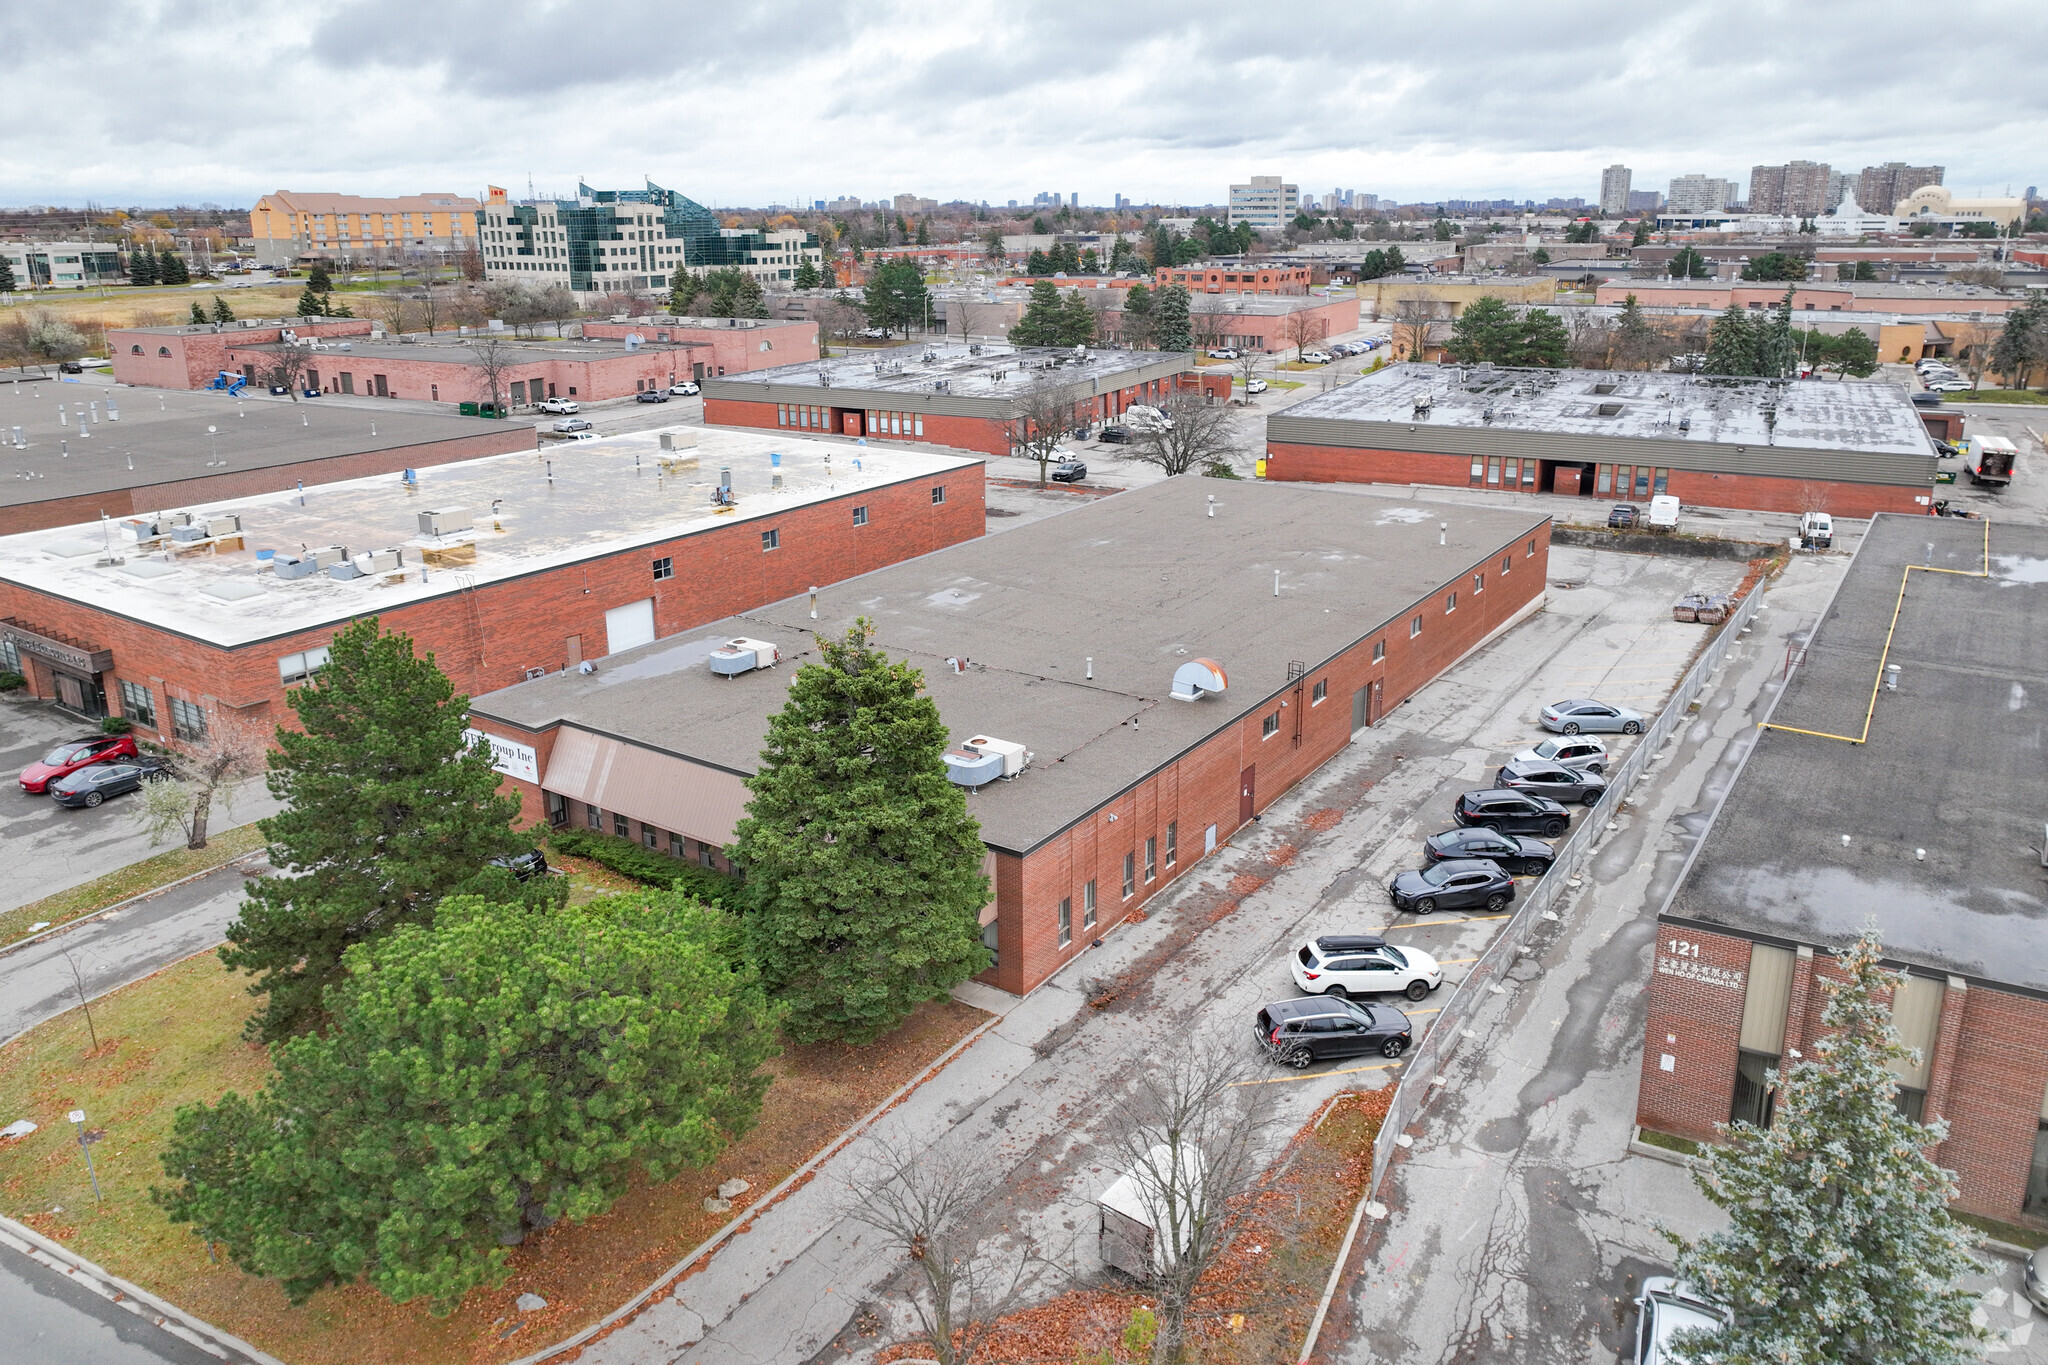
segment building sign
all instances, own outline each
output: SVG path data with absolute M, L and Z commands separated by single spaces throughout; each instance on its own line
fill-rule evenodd
M 533 748 L 471 727 L 466 732 L 466 738 L 473 744 L 480 741 L 487 745 L 492 755 L 492 767 L 500 773 L 538 785 L 539 777 L 536 752 Z
M 0 637 L 14 644 L 20 652 L 30 654 L 65 668 L 88 674 L 100 673 L 111 669 L 113 661 L 112 650 L 95 649 L 59 638 L 42 634 L 18 623 L 10 621 L 0 624 Z
M 1661 974 L 1738 991 L 1744 990 L 1747 975 L 1740 969 L 1715 966 L 1689 958 L 1661 955 L 1656 960 L 1656 971 Z

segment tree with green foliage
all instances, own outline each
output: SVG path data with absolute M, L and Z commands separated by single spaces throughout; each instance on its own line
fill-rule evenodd
M 1027 256 L 1026 273 L 1034 277 L 1049 276 L 1054 268 L 1046 252 L 1034 248 Z
M 1988 221 L 1977 221 L 1960 224 L 1954 229 L 1954 235 L 1959 237 L 1983 239 L 1999 237 L 2000 233 L 1998 224 Z
M 1878 364 L 1876 344 L 1869 333 L 1859 328 L 1852 328 L 1834 339 L 1829 359 L 1838 373 L 1863 379 L 1876 371 Z
M 1181 285 L 1169 285 L 1155 291 L 1152 302 L 1151 329 L 1156 346 L 1163 351 L 1186 351 L 1192 349 L 1191 296 L 1187 288 Z
M 268 997 L 249 1029 L 268 1042 L 320 1025 L 325 990 L 340 979 L 345 950 L 406 923 L 429 923 L 444 896 L 482 893 L 499 902 L 560 906 L 567 888 L 550 877 L 521 884 L 490 860 L 525 852 L 534 841 L 516 830 L 520 798 L 503 792 L 488 750 L 467 737 L 467 703 L 429 656 L 416 657 L 410 636 L 380 633 L 378 618 L 367 616 L 332 636 L 327 664 L 286 695 L 298 728 L 279 726 L 266 785 L 284 809 L 260 823 L 272 866 L 291 873 L 254 880 L 220 955 L 229 968 L 258 975 L 250 993 Z
M 1649 242 L 1652 234 L 1652 224 L 1650 218 L 1646 216 L 1637 220 L 1632 233 L 1631 247 L 1640 247 Z
M 928 216 L 919 220 L 915 235 L 915 245 L 931 245 L 931 239 Z
M 328 269 L 324 263 L 315 261 L 310 267 L 308 273 L 308 288 L 317 293 L 325 294 L 331 292 L 333 285 Z
M 748 276 L 737 267 L 724 267 L 708 271 L 701 279 L 703 315 L 711 317 L 733 317 L 743 280 Z
M 1061 304 L 1059 318 L 1060 326 L 1058 344 L 1063 347 L 1082 346 L 1095 340 L 1095 314 L 1078 289 L 1067 291 Z
M 1058 346 L 1062 319 L 1062 305 L 1056 285 L 1048 278 L 1039 278 L 1032 283 L 1025 309 L 1008 333 L 1008 339 L 1014 346 Z
M 436 1313 L 450 1312 L 471 1288 L 502 1285 L 511 1268 L 509 1247 L 561 1219 L 579 1223 L 609 1210 L 637 1173 L 654 1182 L 706 1165 L 753 1126 L 770 1079 L 760 1069 L 776 1052 L 777 1007 L 743 957 L 737 920 L 676 893 L 653 892 L 562 908 L 451 897 L 431 925 L 412 921 L 346 953 L 346 976 L 330 991 L 333 1031 L 283 1042 L 264 1090 L 181 1108 L 161 1160 L 172 1183 L 153 1192 L 170 1218 L 223 1245 L 244 1271 L 277 1279 L 295 1303 L 328 1284 L 365 1281 L 399 1304 L 424 1297 Z
M 323 304 L 309 283 L 303 290 L 295 305 L 295 316 L 305 318 L 317 317 L 323 315 Z
M 677 316 L 693 316 L 691 311 L 702 292 L 702 280 L 684 265 L 678 265 L 671 276 L 670 285 L 669 312 Z
M 1131 242 L 1119 233 L 1113 245 L 1107 268 L 1111 273 L 1115 273 L 1138 268 L 1140 264 L 1137 258 L 1137 254 Z
M 1741 279 L 1754 282 L 1805 281 L 1808 273 L 1808 263 L 1805 258 L 1790 253 L 1773 251 L 1761 254 L 1744 265 L 1741 272 Z
M 1433 228 L 1434 238 L 1439 241 L 1452 241 L 1456 234 L 1453 224 L 1447 218 L 1439 217 L 1434 221 Z
M 1746 308 L 1732 303 L 1712 326 L 1702 372 L 1710 375 L 1751 376 L 1758 375 L 1757 335 Z
M 12 269 L 11 262 L 5 257 L 0 257 L 0 293 L 10 293 L 18 289 L 18 283 Z
M 1000 267 L 1007 263 L 1007 253 L 1002 234 L 999 228 L 991 227 L 984 236 L 984 259 L 993 266 Z
M 154 250 L 146 246 L 139 246 L 129 253 L 129 278 L 131 285 L 141 287 L 158 285 L 158 261 Z
M 338 304 L 334 303 L 330 294 L 322 296 L 320 302 L 322 314 L 329 317 L 350 318 L 354 316 L 352 310 L 346 303 Z
M 1671 349 L 1664 334 L 1655 327 L 1644 313 L 1635 295 L 1627 295 L 1623 306 L 1615 320 L 1612 332 L 1611 352 L 1619 368 L 1638 370 L 1652 368 L 1668 357 Z
M 2027 389 L 2034 371 L 2048 365 L 2048 294 L 2030 290 L 2028 300 L 2005 314 L 2001 332 L 1992 345 L 1989 356 L 1990 365 L 2011 388 Z
M 821 286 L 822 280 L 818 266 L 807 257 L 797 266 L 792 279 L 792 286 L 796 289 L 803 290 L 814 289 Z
M 1545 248 L 1538 246 L 1532 254 L 1531 259 L 1533 264 L 1540 265 L 1548 264 L 1552 259 L 1550 254 Z
M 1559 316 L 1545 309 L 1528 309 L 1508 336 L 1509 346 L 1499 363 L 1513 366 L 1561 368 L 1568 362 L 1570 335 Z
M 1925 221 L 1916 221 L 1910 225 L 1909 231 L 1911 235 L 1917 238 L 1923 238 L 1932 237 L 1936 230 L 1935 224 Z
M 1667 266 L 1668 274 L 1673 278 L 1710 278 L 1713 272 L 1711 264 L 1695 247 L 1684 246 L 1672 257 Z
M 1508 338 L 1519 323 L 1515 314 L 1501 298 L 1488 293 L 1470 303 L 1457 318 L 1444 345 L 1445 354 L 1460 364 L 1474 364 L 1484 361 L 1502 363 L 1500 357 L 1508 348 Z
M 755 319 L 767 319 L 770 315 L 766 303 L 763 289 L 758 279 L 750 273 L 742 273 L 734 293 L 731 316 L 736 318 Z
M 1124 295 L 1121 326 L 1121 345 L 1130 348 L 1143 348 L 1151 342 L 1152 324 L 1153 291 L 1142 283 L 1135 283 Z
M 1709 1146 L 1692 1174 L 1703 1195 L 1730 1216 L 1726 1230 L 1693 1240 L 1668 1231 L 1679 1277 L 1729 1308 L 1734 1320 L 1719 1330 L 1681 1333 L 1677 1357 L 1738 1365 L 1855 1361 L 1860 1365 L 1960 1365 L 1981 1360 L 1987 1336 L 1970 1318 L 1979 1296 L 1959 1280 L 1982 1272 L 1970 1250 L 1974 1237 L 1952 1219 L 1946 1205 L 1958 1193 L 1954 1178 L 1927 1155 L 1947 1137 L 1947 1122 L 1916 1123 L 1899 1109 L 1893 1067 L 1914 1054 L 1900 1042 L 1888 1003 L 1902 978 L 1880 966 L 1881 941 L 1873 926 L 1837 957 L 1840 979 L 1823 979 L 1827 998 L 1813 1055 L 1766 1079 L 1777 1093 L 1767 1129 L 1741 1121 L 1723 1128 L 1726 1144 Z
M 1086 275 L 1096 275 L 1101 273 L 1101 262 L 1099 254 L 1096 249 L 1090 248 L 1080 253 L 1079 262 L 1079 273 Z
M 213 301 L 211 312 L 211 320 L 218 323 L 226 324 L 236 320 L 235 314 L 229 306 L 224 296 L 217 295 Z
M 166 245 L 158 255 L 157 270 L 159 282 L 168 285 L 180 285 L 190 283 L 190 273 L 181 255 Z
M 1791 314 L 1794 288 L 1789 285 L 1785 295 L 1778 304 L 1773 306 L 1756 331 L 1757 374 L 1762 377 L 1782 379 L 1795 374 L 1798 357 L 1796 346 L 1792 338 Z
M 907 339 L 911 327 L 925 322 L 929 294 L 920 268 L 915 261 L 897 259 L 880 263 L 872 273 L 864 292 L 863 308 L 871 325 L 886 330 L 901 330 Z
M 950 736 L 919 670 L 872 647 L 873 624 L 861 617 L 837 640 L 816 637 L 819 660 L 797 670 L 784 707 L 771 721 L 759 768 L 745 782 L 753 796 L 731 846 L 750 898 L 745 927 L 749 953 L 769 990 L 791 1007 L 785 1030 L 796 1040 L 870 1041 L 990 963 L 977 918 L 993 892 L 980 867 L 986 850 L 961 788 L 950 781 L 942 758 Z
M 189 305 L 189 322 L 193 325 L 205 325 L 208 320 L 206 312 L 196 300 Z

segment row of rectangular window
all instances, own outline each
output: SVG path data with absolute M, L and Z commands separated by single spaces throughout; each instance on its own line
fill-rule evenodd
M 1600 464 L 1596 469 L 1596 493 L 1644 498 L 1666 494 L 1670 470 L 1662 467 Z
M 1159 836 L 1149 836 L 1143 844 L 1143 879 L 1148 885 L 1156 880 L 1160 866 Z M 1122 897 L 1127 900 L 1137 893 L 1138 854 L 1134 851 L 1125 853 L 1122 862 Z M 1063 949 L 1072 943 L 1072 897 L 1060 900 L 1058 911 L 1058 946 Z M 1097 924 L 1097 883 L 1092 879 L 1083 886 L 1083 927 L 1091 929 Z M 1170 869 L 1177 863 L 1177 821 L 1167 823 L 1165 834 L 1164 866 Z
M 702 867 L 717 870 L 714 846 L 702 841 L 693 841 L 673 831 L 665 831 L 643 820 L 639 825 L 639 841 L 648 849 L 659 852 L 666 850 L 668 855 L 682 861 L 688 861 L 690 843 L 696 842 L 698 859 Z M 571 820 L 568 800 L 558 793 L 548 791 L 545 795 L 549 823 L 556 828 L 566 827 Z M 595 805 L 584 803 L 584 826 L 595 832 L 606 833 L 606 813 Z M 611 812 L 610 832 L 618 837 L 632 839 L 634 822 L 621 813 Z
M 1506 457 L 1483 457 L 1475 455 L 1472 459 L 1469 482 L 1475 485 L 1483 484 L 1494 487 L 1534 489 L 1538 474 L 1538 462 L 1536 458 Z

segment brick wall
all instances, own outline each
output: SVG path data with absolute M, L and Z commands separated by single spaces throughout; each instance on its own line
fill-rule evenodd
M 216 333 L 210 328 L 190 332 L 168 333 L 111 328 L 106 335 L 115 380 L 120 383 L 140 386 L 179 389 L 201 389 L 222 370 L 238 370 L 241 365 L 227 363 L 230 350 L 279 341 L 282 325 L 292 326 L 298 335 L 326 338 L 368 336 L 373 325 L 369 319 L 319 319 L 247 328 L 233 324 Z
M 637 333 L 650 342 L 674 341 L 685 346 L 678 373 L 684 378 L 740 373 L 819 359 L 816 323 L 775 323 L 751 328 L 691 327 L 673 324 L 588 322 L 581 325 L 585 339 L 622 338 L 629 333 Z
M 538 355 L 524 359 L 515 348 L 500 380 L 500 401 L 509 401 L 513 382 L 527 385 L 529 402 L 540 396 L 596 400 L 627 397 L 647 387 L 664 387 L 691 376 L 687 351 L 676 348 L 653 348 L 631 352 L 623 350 L 579 359 Z M 324 350 L 308 353 L 307 369 L 318 377 L 322 391 L 374 395 L 376 377 L 384 376 L 384 397 L 451 403 L 484 400 L 484 376 L 464 350 L 421 348 L 420 356 L 375 356 L 359 351 Z M 228 349 L 223 367 L 235 372 L 252 365 L 259 376 L 272 361 L 270 352 L 249 349 L 244 342 L 242 350 Z
M 432 652 L 458 692 L 474 695 L 518 682 L 528 668 L 562 669 L 568 662 L 572 637 L 587 659 L 607 651 L 606 610 L 653 597 L 656 635 L 666 636 L 983 534 L 985 526 L 985 475 L 978 466 L 796 507 L 776 516 L 731 524 L 479 587 L 475 590 L 378 612 L 374 589 L 364 590 L 364 615 L 380 614 L 386 630 L 411 634 L 420 653 Z M 120 713 L 119 679 L 149 686 L 156 698 L 158 728 L 169 731 L 167 697 L 176 695 L 212 710 L 240 715 L 266 729 L 288 719 L 276 660 L 327 641 L 337 627 L 329 624 L 230 650 L 10 583 L 0 581 L 0 613 L 113 651 L 114 667 L 103 679 L 110 710 Z M 674 577 L 656 582 L 649 564 L 661 556 L 673 558 Z M 779 529 L 780 547 L 764 553 L 760 533 Z M 935 507 L 929 499 L 933 483 L 946 484 L 949 498 Z M 37 696 L 55 696 L 50 679 L 32 680 Z M 866 526 L 851 524 L 854 504 L 870 509 Z
M 1715 1125 L 1728 1121 L 1752 945 L 1746 940 L 1660 923 L 1654 948 L 1644 1038 L 1637 1122 L 1654 1130 L 1703 1141 L 1715 1138 Z M 1794 1030 L 1787 1028 L 1788 1047 Z M 1668 1056 L 1672 1069 L 1663 1069 Z

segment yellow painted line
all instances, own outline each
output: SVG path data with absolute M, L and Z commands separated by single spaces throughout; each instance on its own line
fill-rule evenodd
M 1320 1079 L 1326 1077 L 1389 1069 L 1403 1065 L 1397 1061 L 1338 1069 L 1326 1072 L 1301 1072 L 1297 1074 L 1233 1083 L 1233 1087 L 1274 1084 Z
M 1386 930 L 1408 927 L 1432 927 L 1471 922 L 1488 922 L 1511 918 L 1511 914 L 1505 914 L 1442 920 L 1414 919 L 1385 926 L 1381 931 L 1383 934 Z
M 1465 959 L 1439 960 L 1439 965 L 1459 965 L 1468 964 L 1477 961 L 1478 957 Z

